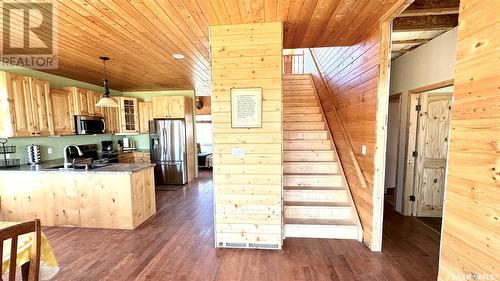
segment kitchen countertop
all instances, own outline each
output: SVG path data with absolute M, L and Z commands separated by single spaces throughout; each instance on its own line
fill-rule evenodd
M 128 153 L 139 152 L 143 153 L 146 152 L 150 152 L 150 149 L 131 149 L 127 150 L 121 150 L 116 152 L 119 153 Z
M 11 172 L 37 172 L 60 173 L 124 173 L 130 174 L 152 167 L 156 164 L 148 163 L 112 163 L 106 166 L 88 170 L 82 169 L 69 170 L 65 170 L 53 169 L 55 167 L 60 166 L 64 164 L 64 159 L 57 159 L 43 162 L 34 166 L 27 164 L 23 164 L 18 167 L 4 168 L 0 169 L 0 173 Z

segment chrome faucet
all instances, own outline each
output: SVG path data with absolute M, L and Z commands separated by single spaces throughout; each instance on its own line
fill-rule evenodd
M 71 167 L 73 163 L 70 163 L 68 160 L 68 148 L 71 147 L 75 147 L 77 150 L 79 156 L 82 156 L 83 154 L 83 153 L 79 147 L 75 145 L 66 145 L 63 152 L 64 158 L 64 168 L 67 169 Z

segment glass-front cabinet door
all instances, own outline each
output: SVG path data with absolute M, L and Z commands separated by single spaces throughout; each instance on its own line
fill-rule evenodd
M 139 133 L 138 107 L 138 101 L 136 98 L 120 97 L 120 123 L 121 133 Z

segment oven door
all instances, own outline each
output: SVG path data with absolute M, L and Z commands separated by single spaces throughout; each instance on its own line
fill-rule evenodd
M 76 134 L 84 135 L 85 134 L 101 134 L 105 132 L 105 122 L 103 117 L 91 116 L 84 116 L 78 115 L 80 116 L 75 116 Z

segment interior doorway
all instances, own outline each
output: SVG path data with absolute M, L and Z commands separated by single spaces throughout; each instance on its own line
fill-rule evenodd
M 395 208 L 397 197 L 398 176 L 399 152 L 399 146 L 401 122 L 401 93 L 398 93 L 389 97 L 387 129 L 386 168 L 384 191 L 385 202 L 393 208 Z
M 409 135 L 409 138 L 415 138 L 415 148 L 412 153 L 412 157 L 414 157 L 414 178 L 412 186 L 412 193 L 410 201 L 413 203 L 412 210 L 412 215 L 424 217 L 441 217 L 443 209 L 445 177 L 449 140 L 450 118 L 452 95 L 452 89 L 445 89 L 443 90 L 439 89 L 435 92 L 431 91 L 414 95 L 418 102 L 414 115 L 416 119 L 416 135 Z
M 442 217 L 449 142 L 451 112 L 453 89 L 453 81 L 445 81 L 440 83 L 409 91 L 408 101 L 409 105 L 407 121 L 405 167 L 404 171 L 405 181 L 402 187 L 402 209 L 405 215 L 413 216 L 434 230 L 441 232 Z
M 406 93 L 406 104 L 402 104 L 402 94 L 395 94 L 390 97 L 388 111 L 386 160 L 385 181 L 385 208 L 397 209 L 396 206 L 401 206 L 400 211 L 403 215 L 416 217 L 420 221 L 438 232 L 441 230 L 441 220 L 443 209 L 445 182 L 449 141 L 451 112 L 453 89 L 453 81 L 450 80 L 411 90 Z M 398 167 L 403 167 L 401 172 L 404 176 L 402 183 L 398 183 Z M 402 118 L 405 112 L 407 118 Z M 403 153 L 399 153 L 402 149 Z

